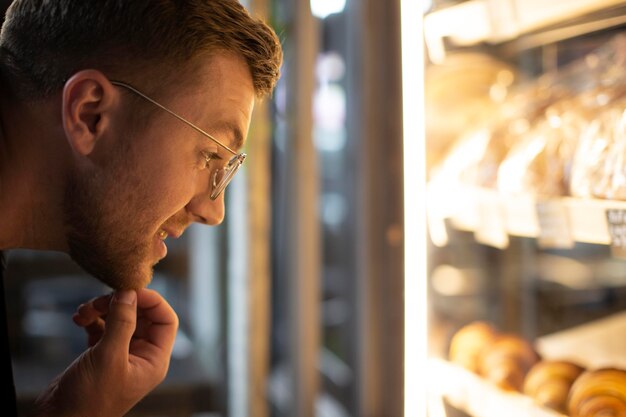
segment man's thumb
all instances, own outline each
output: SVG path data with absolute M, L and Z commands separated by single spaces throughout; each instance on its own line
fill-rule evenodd
M 121 290 L 114 293 L 111 299 L 105 327 L 101 342 L 106 345 L 112 348 L 118 347 L 123 349 L 127 352 L 133 334 L 136 328 L 137 312 L 137 295 L 135 290 Z

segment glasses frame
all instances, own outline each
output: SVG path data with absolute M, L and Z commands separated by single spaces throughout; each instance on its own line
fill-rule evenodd
M 210 140 L 233 155 L 233 156 L 224 167 L 214 170 L 211 179 L 211 192 L 210 196 L 211 200 L 215 200 L 223 192 L 243 163 L 247 155 L 246 153 L 238 153 L 222 143 L 211 135 L 191 122 L 176 113 L 140 91 L 131 85 L 127 83 L 115 80 L 110 80 L 111 84 L 124 88 L 144 99 L 173 116 Z M 211 160 L 209 156 L 207 163 Z

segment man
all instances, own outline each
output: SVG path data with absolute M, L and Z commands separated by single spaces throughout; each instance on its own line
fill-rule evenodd
M 215 226 L 224 218 L 223 190 L 246 157 L 239 153 L 247 133 L 255 98 L 269 94 L 277 81 L 282 57 L 279 41 L 270 27 L 250 17 L 237 0 L 15 0 L 8 10 L 0 40 L 0 249 L 27 248 L 67 252 L 80 266 L 116 291 L 79 306 L 73 321 L 87 331 L 89 347 L 50 386 L 37 401 L 37 416 L 122 416 L 165 378 L 177 326 L 177 315 L 158 293 L 144 288 L 152 278 L 152 267 L 167 254 L 166 238 L 178 238 L 193 221 Z M 5 344 L 3 363 L 4 387 L 12 387 L 10 358 Z M 15 403 L 13 390 L 4 389 L 3 410 Z

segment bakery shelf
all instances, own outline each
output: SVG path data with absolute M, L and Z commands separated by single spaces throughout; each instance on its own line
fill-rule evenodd
M 536 341 L 536 348 L 545 359 L 567 359 L 575 362 L 590 369 L 609 367 L 626 369 L 626 338 L 622 335 L 626 335 L 626 310 L 585 324 L 540 337 Z
M 442 400 L 474 417 L 526 417 L 530 416 L 537 417 L 564 417 L 564 415 L 537 405 L 531 398 L 520 393 L 504 391 L 473 373 L 459 366 L 441 359 L 431 358 L 428 362 L 429 385 L 429 415 L 436 416 L 441 415 Z
M 429 386 L 429 405 L 432 416 L 446 415 L 441 413 L 442 400 L 474 417 L 520 417 L 524 416 L 543 417 L 564 417 L 562 414 L 538 405 L 529 397 L 517 392 L 505 391 L 466 369 L 451 362 L 438 358 L 430 358 L 427 362 L 427 373 L 431 382 Z M 534 344 L 543 359 L 569 360 L 579 364 L 588 369 L 597 369 L 606 367 L 626 369 L 626 339 L 620 336 L 626 333 L 626 310 L 591 322 L 537 338 Z
M 523 36 L 544 31 L 542 35 L 550 41 L 555 41 L 623 24 L 624 20 L 614 13 L 599 16 L 594 19 L 584 19 L 584 17 L 599 12 L 603 12 L 624 4 L 624 0 L 555 0 L 548 2 L 541 0 L 469 0 L 456 5 L 434 11 L 424 17 L 424 36 L 431 59 L 435 62 L 441 61 L 445 56 L 445 40 L 457 46 L 467 46 L 485 42 L 495 44 L 512 40 L 518 40 Z M 534 40 L 529 43 L 538 42 Z
M 428 206 L 429 224 L 434 244 L 442 246 L 448 242 L 443 221 L 449 221 L 456 229 L 474 232 L 477 240 L 494 247 L 505 248 L 508 244 L 508 236 L 515 236 L 536 238 L 542 247 L 553 248 L 570 248 L 576 242 L 606 245 L 612 245 L 617 253 L 626 247 L 626 201 L 560 197 L 544 197 L 528 194 L 507 196 L 500 194 L 495 190 L 469 186 L 443 190 L 431 188 L 428 193 Z

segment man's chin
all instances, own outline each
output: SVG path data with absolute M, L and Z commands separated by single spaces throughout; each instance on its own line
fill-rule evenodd
M 153 275 L 153 271 L 151 267 L 148 272 L 141 274 L 130 274 L 121 279 L 119 279 L 114 282 L 109 283 L 108 285 L 115 290 L 128 290 L 126 289 L 138 290 L 147 287 L 151 283 Z
M 152 280 L 153 274 L 153 268 L 150 262 L 145 261 L 136 263 L 132 265 L 125 264 L 123 265 L 103 265 L 98 262 L 75 258 L 74 260 L 88 273 L 114 290 L 134 289 L 135 290 L 143 288 L 149 285 Z
M 145 262 L 141 267 L 134 267 L 123 272 L 114 275 L 114 279 L 108 280 L 111 282 L 104 282 L 115 290 L 120 290 L 131 289 L 136 290 L 144 288 L 148 286 L 152 280 L 153 274 L 153 269 L 150 263 Z

